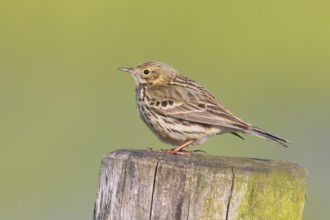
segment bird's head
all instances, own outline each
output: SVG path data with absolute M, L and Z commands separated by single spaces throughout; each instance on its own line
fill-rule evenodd
M 129 73 L 133 76 L 135 83 L 136 86 L 139 86 L 141 84 L 157 85 L 166 83 L 170 81 L 175 78 L 178 73 L 177 72 L 174 68 L 166 64 L 160 62 L 155 61 L 151 61 L 140 64 L 133 68 L 126 68 L 122 67 L 118 69 Z

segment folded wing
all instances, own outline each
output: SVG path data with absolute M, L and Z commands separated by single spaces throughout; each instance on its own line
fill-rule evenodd
M 146 95 L 152 104 L 150 107 L 160 114 L 183 120 L 199 123 L 230 128 L 231 128 L 235 131 L 243 131 L 249 128 L 249 125 L 238 118 L 228 111 L 224 106 L 220 105 L 214 97 L 206 90 L 201 91 L 193 88 L 176 86 L 177 85 L 167 85 L 165 86 L 154 86 L 146 91 Z

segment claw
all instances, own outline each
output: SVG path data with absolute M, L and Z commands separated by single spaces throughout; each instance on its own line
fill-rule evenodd
M 207 154 L 207 152 L 203 150 L 195 150 L 191 152 L 196 153 L 203 153 Z

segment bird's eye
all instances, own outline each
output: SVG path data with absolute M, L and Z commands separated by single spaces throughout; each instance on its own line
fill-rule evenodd
M 150 70 L 147 69 L 143 71 L 144 75 L 146 75 L 150 74 Z

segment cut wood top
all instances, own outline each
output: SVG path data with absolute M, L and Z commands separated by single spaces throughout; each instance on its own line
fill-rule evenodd
M 298 163 L 293 161 L 277 160 L 237 157 L 226 157 L 216 156 L 199 153 L 193 153 L 188 156 L 186 155 L 173 155 L 151 150 L 141 150 L 121 149 L 109 153 L 103 156 L 103 161 L 112 158 L 122 159 L 129 158 L 132 160 L 137 160 L 150 161 L 151 163 L 155 163 L 159 162 L 174 165 L 179 168 L 180 167 L 189 168 L 196 167 L 212 169 L 221 168 L 237 168 L 242 171 L 259 172 L 266 172 L 272 170 L 272 171 L 279 170 L 277 171 L 295 172 L 293 173 L 299 172 L 303 176 L 307 177 L 308 173 L 306 169 Z

